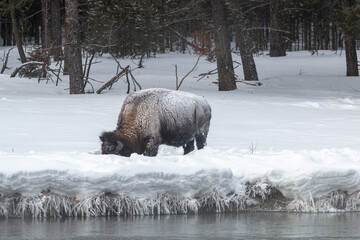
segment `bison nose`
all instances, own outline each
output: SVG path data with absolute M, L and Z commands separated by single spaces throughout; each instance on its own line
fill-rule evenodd
M 111 152 L 114 151 L 115 147 L 113 146 L 106 146 L 106 150 L 107 152 Z

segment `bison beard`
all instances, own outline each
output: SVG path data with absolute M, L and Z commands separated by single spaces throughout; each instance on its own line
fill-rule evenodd
M 103 132 L 100 137 L 102 144 L 101 148 L 103 154 L 115 154 L 128 157 L 133 153 L 143 154 L 147 156 L 157 156 L 159 145 L 162 144 L 178 147 L 182 146 L 185 154 L 194 150 L 194 143 L 196 139 L 197 149 L 202 149 L 206 144 L 206 140 L 209 129 L 211 114 L 211 108 L 205 99 L 189 93 L 164 89 L 149 89 L 137 92 L 130 95 L 124 101 L 118 120 L 117 128 L 113 131 L 109 132 Z

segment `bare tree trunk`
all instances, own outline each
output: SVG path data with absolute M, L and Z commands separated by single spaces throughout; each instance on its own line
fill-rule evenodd
M 69 56 L 68 51 L 69 53 L 68 47 L 66 43 L 66 39 L 65 38 L 64 53 L 64 60 L 63 75 L 69 75 L 69 65 L 68 54 Z M 65 20 L 65 36 L 68 31 L 68 24 Z M 66 19 L 66 16 L 65 17 Z
M 356 40 L 354 35 L 350 33 L 345 33 L 344 35 L 346 59 L 347 71 L 347 76 L 359 76 L 358 66 L 356 48 Z M 351 0 L 343 0 L 343 8 L 347 8 L 351 9 L 354 5 L 355 1 Z
M 42 19 L 38 16 L 40 15 L 36 15 L 34 18 L 34 21 L 33 32 L 35 44 L 38 45 L 40 42 L 40 34 L 39 27 L 40 27 L 42 23 Z
M 225 4 L 223 0 L 211 0 L 213 18 L 214 22 L 215 34 L 215 52 L 217 60 L 218 73 L 219 83 L 219 91 L 226 91 L 233 90 L 237 89 L 235 78 L 232 58 L 231 54 L 230 41 L 226 21 Z
M 41 9 L 42 7 L 41 16 L 41 41 L 42 49 L 45 49 L 46 47 L 46 43 L 45 38 L 46 40 L 45 33 L 45 25 L 46 13 L 45 8 L 46 10 L 46 0 L 41 0 Z
M 278 19 L 279 8 L 280 2 L 282 0 L 270 0 L 270 57 L 286 56 L 285 45 L 283 41 L 282 36 L 282 35 L 279 30 L 280 30 Z
M 61 15 L 60 11 L 61 7 L 61 1 L 59 0 L 51 0 L 50 6 L 51 12 L 51 32 L 52 38 L 51 36 L 52 44 L 52 48 L 51 55 L 53 55 L 55 61 L 59 61 L 61 59 L 62 53 L 62 37 L 61 30 L 62 32 L 61 23 Z
M 10 8 L 10 12 L 12 23 L 12 27 L 14 36 L 16 43 L 20 58 L 20 61 L 23 63 L 27 62 L 27 61 L 22 45 L 22 43 L 19 32 L 18 32 L 16 16 L 15 15 L 15 8 L 12 4 Z
M 333 20 L 331 28 L 331 41 L 332 43 L 331 50 L 336 51 L 338 47 L 337 40 L 337 29 L 335 24 Z
M 12 31 L 11 20 L 7 18 L 11 18 L 8 14 L 4 16 L 4 20 L 1 24 L 1 30 L 0 34 L 2 39 L 3 39 L 3 46 L 11 46 L 12 44 Z
M 43 20 L 42 29 L 42 46 L 44 50 L 47 50 L 51 55 L 51 45 L 52 41 L 51 36 L 51 27 L 50 29 L 51 23 L 50 5 L 49 1 L 51 0 L 41 0 L 42 6 L 42 22 Z
M 253 57 L 252 46 L 251 36 L 247 30 L 248 20 L 246 19 L 239 3 L 239 1 L 235 0 L 230 0 L 230 4 L 235 21 L 235 25 L 236 41 L 239 48 L 242 62 L 244 77 L 245 80 L 258 80 L 258 76 L 255 62 Z
M 159 47 L 160 53 L 165 53 L 165 34 L 166 36 L 165 29 L 165 22 L 164 18 L 165 14 L 165 0 L 161 0 L 160 11 L 160 20 L 159 18 L 161 28 L 160 32 L 160 36 L 158 36 Z
M 61 23 L 61 16 L 60 12 L 61 4 L 60 0 L 42 0 L 42 10 L 43 26 L 43 30 L 42 35 L 43 39 L 42 43 L 43 49 L 46 49 L 48 51 L 49 55 L 54 56 L 54 60 L 56 61 L 60 60 L 62 54 Z
M 65 7 L 66 15 L 65 20 L 67 25 L 66 32 L 66 45 L 68 53 L 67 56 L 69 72 L 70 86 L 70 94 L 79 94 L 83 93 L 83 86 L 84 82 L 82 70 L 82 65 L 81 50 L 79 28 L 80 27 L 78 17 L 78 0 L 65 0 Z
M 345 48 L 346 58 L 347 72 L 347 76 L 359 76 L 358 65 L 356 47 L 356 41 L 354 37 L 353 36 L 345 35 Z

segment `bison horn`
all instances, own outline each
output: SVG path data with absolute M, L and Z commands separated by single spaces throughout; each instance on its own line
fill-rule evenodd
M 117 145 L 116 149 L 117 151 L 121 151 L 123 148 L 123 143 L 121 141 L 117 140 Z

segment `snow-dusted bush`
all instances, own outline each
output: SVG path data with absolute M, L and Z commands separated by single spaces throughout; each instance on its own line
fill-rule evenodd
M 357 191 L 348 196 L 348 198 L 346 202 L 346 210 L 351 211 L 360 211 L 360 190 Z
M 247 182 L 246 185 L 246 193 L 249 197 L 254 198 L 261 199 L 259 200 L 265 201 L 272 198 L 279 198 L 277 197 L 283 198 L 283 196 L 281 192 L 265 179 L 261 179 L 253 183 Z
M 314 210 L 314 209 L 306 200 L 299 198 L 297 198 L 293 200 L 286 206 L 286 210 L 290 212 L 313 212 Z
M 326 212 L 333 212 L 345 209 L 346 205 L 347 192 L 340 190 L 336 190 L 331 192 L 327 195 L 323 197 L 316 201 L 315 206 L 317 210 L 317 211 Z

